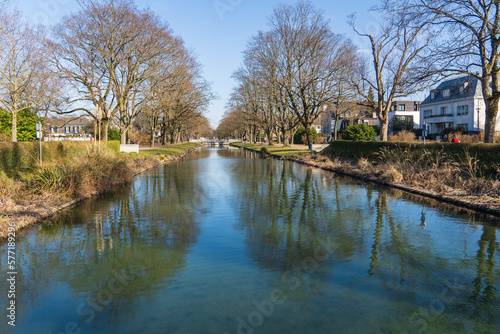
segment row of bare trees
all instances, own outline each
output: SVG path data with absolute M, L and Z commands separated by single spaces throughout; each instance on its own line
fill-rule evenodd
M 312 150 L 311 126 L 323 110 L 322 106 L 334 101 L 334 93 L 341 84 L 342 73 L 356 62 L 355 48 L 351 41 L 341 35 L 331 32 L 328 26 L 328 22 L 321 13 L 308 3 L 300 3 L 296 6 L 282 5 L 276 8 L 269 23 L 271 30 L 264 32 L 260 32 L 251 39 L 245 52 L 243 66 L 234 74 L 239 86 L 234 91 L 229 105 L 230 111 L 226 118 L 232 118 L 239 114 L 242 121 L 247 127 L 252 139 L 256 132 L 264 131 L 270 143 L 272 134 L 280 134 L 285 145 L 289 145 L 289 140 L 299 125 L 305 128 L 308 145 Z M 225 118 L 221 124 L 227 123 Z
M 382 0 L 379 6 L 373 9 L 380 17 L 380 27 L 373 31 L 362 31 L 358 28 L 355 15 L 350 16 L 349 22 L 356 33 L 368 42 L 370 49 L 360 53 L 352 42 L 330 31 L 328 20 L 308 2 L 299 2 L 296 6 L 282 5 L 276 8 L 269 22 L 270 30 L 254 35 L 245 52 L 243 65 L 235 74 L 237 84 L 218 132 L 227 135 L 236 134 L 253 138 L 255 132 L 281 134 L 286 146 L 288 142 L 286 134 L 294 131 L 299 124 L 305 127 L 309 146 L 311 147 L 310 132 L 311 125 L 327 105 L 332 117 L 336 120 L 355 104 L 365 105 L 377 115 L 380 125 L 381 139 L 385 141 L 388 136 L 389 114 L 393 101 L 411 96 L 430 87 L 446 77 L 467 74 L 477 77 L 481 81 L 486 110 L 485 142 L 494 142 L 500 94 L 499 70 L 498 65 L 500 38 L 500 2 L 479 0 Z
M 24 21 L 18 11 L 2 12 L 0 19 L 0 75 L 0 101 L 13 116 L 12 141 L 16 141 L 16 113 L 25 108 L 31 108 L 39 112 L 51 110 L 60 113 L 84 113 L 93 118 L 101 130 L 100 137 L 106 140 L 110 123 L 119 126 L 121 142 L 126 144 L 135 121 L 139 115 L 145 115 L 150 125 L 148 130 L 152 146 L 159 132 L 163 143 L 178 141 L 187 131 L 192 119 L 204 118 L 203 113 L 213 97 L 208 83 L 202 78 L 200 66 L 180 38 L 175 36 L 166 22 L 150 11 L 137 8 L 132 0 L 83 0 L 79 11 L 65 17 L 54 28 L 49 38 L 42 27 L 34 27 Z

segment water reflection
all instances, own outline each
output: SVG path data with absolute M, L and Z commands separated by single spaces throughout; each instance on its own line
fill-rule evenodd
M 461 210 L 400 192 L 358 183 L 332 174 L 289 162 L 262 158 L 248 151 L 210 148 L 193 151 L 185 161 L 177 162 L 138 177 L 132 185 L 120 189 L 113 195 L 85 202 L 21 238 L 18 243 L 19 263 L 19 332 L 62 332 L 68 322 L 74 322 L 82 332 L 123 333 L 233 333 L 237 332 L 274 333 L 496 333 L 500 325 L 500 271 L 496 259 L 499 249 L 497 221 L 477 215 L 464 214 Z M 283 301 L 274 305 L 271 313 L 261 309 L 276 291 L 280 291 Z M 255 326 L 258 313 L 263 319 Z M 112 286 L 123 288 L 114 293 Z M 7 261 L 2 253 L 2 265 Z
M 137 179 L 132 186 L 123 188 L 110 198 L 87 201 L 78 207 L 53 219 L 50 224 L 42 225 L 37 233 L 25 241 L 21 239 L 19 243 L 19 275 L 22 279 L 18 296 L 22 317 L 17 328 L 22 328 L 22 332 L 32 329 L 36 332 L 63 331 L 67 322 L 76 322 L 80 329 L 88 331 L 106 327 L 110 323 L 117 324 L 125 318 L 133 319 L 137 309 L 144 301 L 155 303 L 157 291 L 164 289 L 168 282 L 183 269 L 191 246 L 196 243 L 200 232 L 198 210 L 203 210 L 206 198 L 203 194 L 194 173 L 174 168 L 156 170 Z M 61 321 L 54 321 L 53 317 L 37 322 L 36 329 L 29 324 L 31 311 L 41 306 L 51 304 Z M 63 303 L 58 303 L 58 292 L 63 292 L 66 299 Z
M 500 275 L 493 257 L 500 247 L 496 239 L 499 230 L 483 217 L 465 216 L 468 224 L 445 221 L 448 214 L 445 208 L 438 209 L 426 208 L 401 199 L 391 191 L 369 187 L 362 188 L 332 174 L 281 161 L 269 160 L 264 163 L 256 159 L 232 169 L 233 178 L 238 180 L 239 226 L 245 233 L 249 256 L 263 269 L 278 272 L 273 283 L 282 290 L 289 292 L 289 299 L 315 301 L 316 312 L 325 312 L 317 305 L 328 306 L 327 300 L 318 303 L 319 296 L 329 296 L 331 300 L 358 300 L 336 310 L 338 319 L 344 317 L 356 323 L 353 316 L 363 314 L 363 308 L 372 310 L 363 326 L 357 325 L 359 330 L 368 331 L 377 322 L 377 328 L 390 328 L 410 332 L 415 329 L 448 332 L 489 332 L 498 329 L 500 309 L 498 290 Z M 322 238 L 331 239 L 332 253 L 327 261 L 318 261 L 318 266 L 308 271 L 303 269 L 304 260 L 314 255 L 314 249 Z M 300 289 L 290 292 L 290 283 L 283 277 L 302 269 Z M 473 242 L 478 239 L 478 249 L 474 251 Z M 358 291 L 354 298 L 349 288 Z M 448 292 L 448 285 L 454 287 L 454 291 Z M 365 296 L 361 291 L 371 291 Z M 461 243 L 467 246 L 460 250 Z M 319 327 L 315 331 L 327 330 Z M 376 309 L 385 310 L 380 314 Z M 385 314 L 400 315 L 390 317 Z M 422 308 L 427 312 L 419 313 Z

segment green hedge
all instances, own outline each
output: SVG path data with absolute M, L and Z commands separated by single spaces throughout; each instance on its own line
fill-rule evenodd
M 11 177 L 18 177 L 21 173 L 32 170 L 39 165 L 39 142 L 19 142 L 17 143 L 0 143 L 0 171 L 4 172 Z M 42 158 L 43 162 L 52 162 L 61 159 L 70 159 L 83 149 L 89 145 L 94 145 L 90 142 L 53 141 L 55 142 L 42 142 Z M 118 153 L 120 144 L 118 141 L 111 141 L 109 142 L 102 142 L 102 144 Z
M 330 145 L 331 149 L 330 154 L 341 157 L 348 158 L 358 158 L 363 157 L 372 159 L 377 157 L 376 153 L 380 152 L 382 148 L 393 151 L 409 149 L 413 151 L 422 151 L 423 153 L 424 148 L 430 151 L 442 151 L 459 160 L 464 159 L 467 150 L 471 157 L 477 158 L 482 165 L 490 167 L 494 164 L 500 164 L 500 144 L 464 143 L 425 143 L 425 147 L 423 143 L 397 142 L 367 141 L 333 141 Z

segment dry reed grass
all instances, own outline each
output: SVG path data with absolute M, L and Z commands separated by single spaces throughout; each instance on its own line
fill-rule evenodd
M 395 134 L 391 135 L 389 140 L 391 141 L 402 142 L 412 142 L 416 140 L 416 136 L 414 132 L 405 130 L 403 130 Z

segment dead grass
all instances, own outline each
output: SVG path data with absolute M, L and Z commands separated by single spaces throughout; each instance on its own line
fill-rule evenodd
M 499 176 L 488 178 L 484 177 L 479 161 L 467 152 L 460 161 L 441 150 L 432 151 L 424 150 L 424 154 L 418 154 L 409 149 L 397 149 L 391 151 L 385 148 L 375 154 L 376 158 L 370 160 L 364 157 L 352 160 L 342 160 L 337 157 L 330 157 L 310 155 L 296 156 L 293 160 L 313 166 L 355 176 L 364 179 L 381 180 L 387 183 L 404 186 L 423 191 L 445 196 L 458 196 L 462 198 L 468 197 L 468 201 L 483 203 L 487 200 L 489 206 L 500 206 L 500 185 Z
M 390 141 L 403 142 L 412 142 L 416 140 L 416 136 L 414 132 L 405 130 L 403 130 L 395 134 L 391 135 L 390 137 Z

